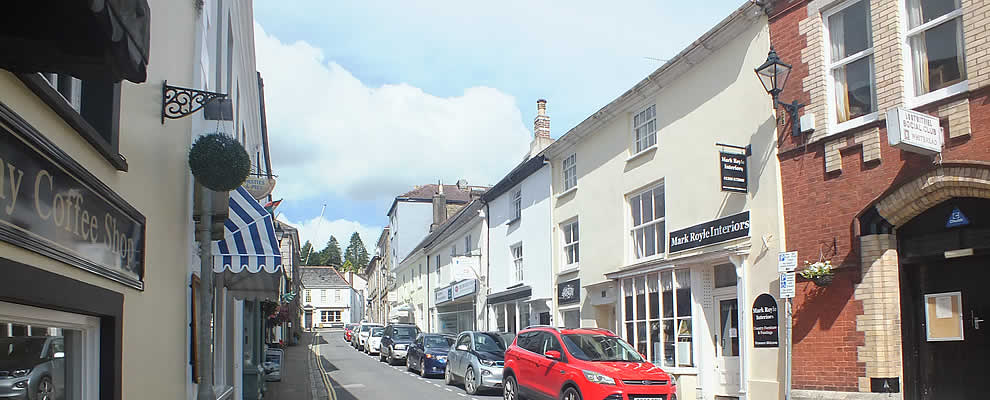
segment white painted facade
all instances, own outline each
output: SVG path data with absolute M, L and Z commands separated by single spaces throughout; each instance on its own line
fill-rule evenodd
M 486 319 L 483 290 L 486 280 L 485 272 L 487 268 L 487 224 L 483 206 L 478 202 L 467 206 L 444 225 L 439 228 L 445 230 L 438 237 L 437 241 L 428 245 L 424 252 L 429 260 L 428 287 L 428 297 L 430 313 L 429 331 L 456 334 L 466 330 L 477 330 L 485 328 Z
M 403 261 L 421 240 L 428 235 L 430 226 L 433 221 L 432 208 L 432 203 L 428 201 L 417 201 L 397 200 L 394 208 L 389 216 L 390 249 L 392 253 L 390 259 L 393 263 L 393 267 Z
M 562 137 L 546 151 L 553 165 L 553 252 L 556 283 L 580 281 L 580 301 L 576 304 L 556 307 L 557 318 L 613 330 L 678 379 L 679 398 L 714 400 L 718 398 L 775 399 L 782 393 L 783 353 L 776 348 L 754 348 L 751 305 L 761 292 L 777 296 L 776 254 L 782 249 L 783 236 L 775 121 L 770 99 L 752 70 L 766 60 L 769 44 L 767 20 L 756 5 L 746 4 L 668 63 Z M 671 232 L 748 211 L 750 215 L 749 236 L 676 252 L 669 251 Z M 748 193 L 721 192 L 718 143 L 753 147 L 748 159 Z M 651 107 L 655 109 L 656 144 L 637 151 L 634 117 Z M 565 250 L 564 226 L 578 220 L 580 261 L 568 265 Z M 573 154 L 576 160 L 577 186 L 565 188 L 562 162 Z M 637 236 L 643 231 L 644 243 L 648 240 L 647 226 L 660 234 L 652 255 L 645 244 L 637 254 Z M 663 218 L 646 217 L 646 205 L 663 202 L 663 206 L 650 209 Z M 656 187 L 647 199 L 638 195 Z M 780 320 L 784 319 L 781 301 Z
M 310 329 L 355 322 L 360 322 L 361 318 L 360 310 L 354 312 L 356 304 L 360 304 L 360 295 L 352 288 L 345 286 L 321 286 L 309 287 L 303 286 L 301 304 L 304 310 L 312 310 L 312 319 L 306 328 Z

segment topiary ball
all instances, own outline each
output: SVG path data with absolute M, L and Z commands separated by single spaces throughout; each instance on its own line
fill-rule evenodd
M 199 137 L 195 142 L 189 152 L 189 166 L 194 177 L 202 186 L 215 191 L 231 191 L 242 185 L 250 173 L 251 163 L 250 157 L 242 145 L 230 136 L 220 133 L 214 133 Z

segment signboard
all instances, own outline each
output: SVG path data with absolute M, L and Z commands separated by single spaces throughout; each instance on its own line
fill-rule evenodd
M 707 222 L 670 233 L 670 252 L 676 252 L 749 236 L 750 220 L 750 211 L 746 211 L 734 215 Z
M 270 194 L 271 194 L 275 186 L 276 181 L 273 177 L 265 176 L 255 176 L 253 175 L 248 177 L 242 185 L 256 200 L 261 200 L 265 198 Z
M 559 305 L 571 304 L 580 302 L 580 279 L 575 279 L 573 280 L 558 284 L 557 293 Z
M 446 302 L 452 300 L 452 294 L 451 287 L 447 287 L 436 290 L 435 295 L 435 304 Z
M 281 381 L 281 368 L 284 354 L 283 349 L 271 348 L 267 348 L 265 356 L 265 360 L 263 364 L 263 368 L 266 374 L 264 379 L 267 381 Z
M 478 265 L 479 257 L 473 256 L 458 256 L 452 258 L 452 279 L 457 280 L 475 279 L 478 277 L 476 273 L 478 270 Z
M 970 221 L 968 219 L 961 211 L 958 207 L 955 207 L 947 219 L 946 228 L 958 227 L 963 226 L 969 225 Z
M 10 243 L 122 283 L 137 289 L 143 289 L 145 237 L 145 217 L 51 142 L 37 133 L 14 125 L 16 133 L 0 124 L 0 225 L 0 239 Z
M 779 330 L 777 301 L 769 294 L 765 293 L 758 296 L 755 300 L 752 307 L 754 338 L 754 347 L 759 348 L 772 348 L 779 347 Z
M 964 341 L 964 335 L 961 291 L 931 294 L 925 294 L 924 301 L 926 324 L 927 341 L 931 342 L 938 341 Z
M 456 299 L 461 297 L 475 293 L 477 288 L 477 280 L 473 279 L 469 279 L 456 283 L 451 286 L 452 292 L 452 299 Z
M 780 298 L 784 299 L 789 298 L 794 298 L 796 291 L 796 272 L 787 272 L 779 274 L 780 290 L 779 288 Z
M 790 272 L 794 272 L 796 270 L 798 262 L 798 255 L 797 251 L 792 251 L 790 252 L 782 252 L 778 253 L 778 273 Z
M 928 155 L 933 155 L 942 152 L 944 134 L 938 118 L 919 112 L 897 108 L 888 111 L 886 119 L 888 140 L 891 146 L 907 151 Z
M 720 162 L 721 190 L 724 191 L 746 193 L 748 185 L 747 158 L 745 154 L 737 154 L 724 152 L 720 152 L 719 155 Z

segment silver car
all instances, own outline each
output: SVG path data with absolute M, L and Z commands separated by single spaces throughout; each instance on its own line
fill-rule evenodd
M 465 391 L 472 396 L 483 388 L 502 388 L 502 374 L 504 362 L 504 352 L 515 336 L 511 333 L 472 331 L 461 332 L 448 354 L 447 365 L 445 372 L 445 383 L 451 385 L 459 381 L 463 381 Z
M 2 337 L 0 341 L 0 398 L 5 399 L 32 400 L 51 400 L 64 398 L 65 370 L 65 363 L 64 342 L 62 337 Z

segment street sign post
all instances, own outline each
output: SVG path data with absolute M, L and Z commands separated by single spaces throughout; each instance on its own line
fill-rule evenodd
M 791 400 L 791 379 L 792 357 L 792 299 L 795 295 L 796 291 L 796 274 L 791 268 L 791 272 L 783 272 L 779 274 L 780 289 L 779 294 L 781 299 L 785 300 L 785 318 L 787 323 L 785 341 L 786 360 L 785 373 L 785 400 Z M 789 253 L 780 253 L 778 268 L 783 268 L 780 264 L 785 264 L 784 255 Z M 793 254 L 793 264 L 796 269 L 796 252 L 789 252 Z M 789 260 L 786 266 L 790 267 Z

